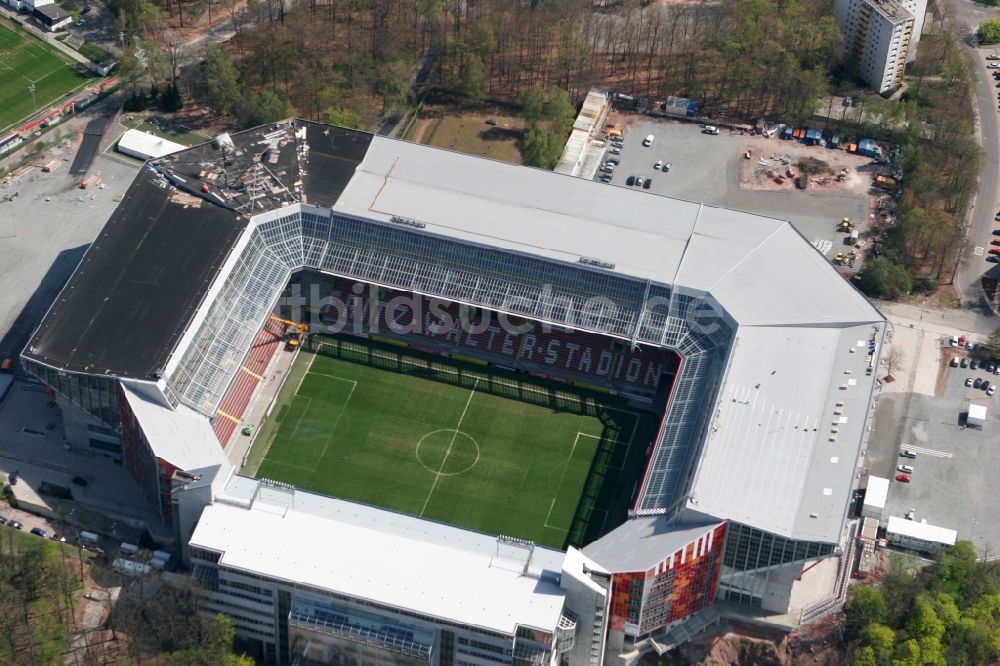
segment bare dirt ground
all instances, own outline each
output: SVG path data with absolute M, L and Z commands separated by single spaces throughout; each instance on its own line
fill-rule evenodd
M 720 632 L 697 639 L 683 648 L 683 657 L 702 666 L 842 666 L 846 661 L 846 653 L 839 637 L 839 631 L 843 621 L 842 614 L 834 614 L 820 619 L 786 636 L 776 631 L 770 632 L 760 627 L 745 625 L 723 626 Z
M 750 151 L 750 159 L 741 160 L 740 188 L 744 189 L 778 191 L 795 189 L 795 177 L 800 172 L 799 161 L 805 159 L 812 159 L 822 163 L 822 172 L 810 177 L 809 188 L 824 191 L 843 191 L 863 195 L 868 193 L 872 183 L 872 177 L 877 171 L 870 158 L 837 150 L 831 150 L 817 146 L 807 146 L 796 142 L 758 136 L 746 135 L 743 152 Z M 837 182 L 836 175 L 843 169 L 847 170 L 846 180 Z

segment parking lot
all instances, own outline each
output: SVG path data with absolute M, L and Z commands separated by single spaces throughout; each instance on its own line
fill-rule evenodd
M 983 390 L 965 386 L 966 378 L 980 378 L 991 382 L 1000 381 L 1000 377 L 981 369 L 951 367 L 949 361 L 953 354 L 964 354 L 949 347 L 945 338 L 940 355 L 941 373 L 938 385 L 938 395 L 904 392 L 881 394 L 878 398 L 867 454 L 867 472 L 892 479 L 887 507 L 887 515 L 903 517 L 910 508 L 914 510 L 914 519 L 956 530 L 959 538 L 972 540 L 980 554 L 1000 555 L 1000 518 L 994 508 L 1000 504 L 1000 485 L 993 476 L 1000 467 L 1000 421 L 998 414 L 1000 398 L 987 396 Z M 982 430 L 964 427 L 964 415 L 973 403 L 987 406 L 987 422 Z M 895 481 L 900 463 L 914 467 L 910 483 Z M 918 454 L 915 459 L 901 458 L 901 448 L 913 449 Z
M 619 159 L 610 184 L 625 187 L 627 178 L 633 176 L 653 179 L 647 192 L 789 220 L 809 240 L 827 240 L 832 244 L 826 255 L 831 256 L 844 248 L 844 235 L 835 231 L 836 222 L 847 216 L 864 226 L 869 219 L 869 196 L 844 189 L 823 189 L 767 191 L 740 188 L 741 166 L 749 137 L 723 130 L 717 135 L 706 134 L 695 124 L 633 116 L 622 116 L 624 123 L 623 149 L 620 155 L 606 155 Z M 786 151 L 792 148 L 823 158 L 834 152 L 820 147 L 807 147 L 787 141 L 752 137 L 759 145 L 766 145 L 773 151 Z M 668 173 L 653 168 L 658 159 L 672 164 Z M 656 137 L 651 147 L 642 146 L 643 140 L 649 133 Z M 623 121 L 617 118 L 616 126 L 620 127 Z

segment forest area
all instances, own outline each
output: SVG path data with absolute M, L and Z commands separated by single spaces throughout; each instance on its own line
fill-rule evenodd
M 841 37 L 825 0 L 724 0 L 718 3 L 665 4 L 634 0 L 608 4 L 575 0 L 477 0 L 298 0 L 288 8 L 277 0 L 250 0 L 244 5 L 238 0 L 191 3 L 180 0 L 112 0 L 128 40 L 161 63 L 155 74 L 124 59 L 123 71 L 134 85 L 159 77 L 159 88 L 178 81 L 185 96 L 207 102 L 218 114 L 233 115 L 244 127 L 259 119 L 239 93 L 257 96 L 266 113 L 291 110 L 304 117 L 367 127 L 385 112 L 409 104 L 414 74 L 423 62 L 429 70 L 429 87 L 471 99 L 518 103 L 531 87 L 566 90 L 575 104 L 595 85 L 655 99 L 675 94 L 697 98 L 703 107 L 716 107 L 747 116 L 770 114 L 806 118 L 827 89 L 829 68 Z M 202 65 L 181 71 L 173 46 L 163 43 L 161 19 L 188 11 L 222 13 L 232 18 L 236 36 L 223 48 L 209 47 Z
M 974 81 L 970 65 L 953 32 L 947 10 L 932 0 L 917 59 L 907 70 L 908 88 L 898 100 L 858 91 L 857 83 L 837 59 L 843 40 L 827 0 L 724 0 L 714 3 L 609 2 L 565 0 L 295 0 L 289 5 L 277 0 L 112 0 L 131 45 L 119 71 L 142 107 L 159 97 L 168 112 L 182 99 L 206 106 L 225 124 L 247 128 L 292 115 L 370 130 L 380 120 L 415 113 L 414 81 L 418 71 L 427 75 L 422 88 L 454 110 L 478 108 L 490 103 L 531 110 L 541 95 L 554 110 L 550 119 L 533 116 L 517 144 L 526 163 L 549 168 L 554 163 L 571 125 L 563 99 L 575 108 L 592 85 L 658 101 L 672 94 L 696 99 L 702 112 L 746 121 L 764 117 L 790 123 L 814 122 L 817 105 L 832 92 L 853 95 L 862 108 L 879 109 L 877 124 L 826 122 L 834 130 L 885 140 L 903 147 L 894 165 L 905 174 L 896 223 L 876 242 L 870 268 L 859 276 L 861 286 L 872 295 L 895 299 L 916 290 L 927 292 L 953 280 L 967 207 L 983 160 L 975 141 L 970 101 Z M 225 44 L 202 47 L 192 63 L 185 64 L 176 42 L 165 43 L 161 18 L 198 14 L 197 6 L 231 18 L 236 36 Z M 141 48 L 146 65 L 129 55 Z
M 855 666 L 970 666 L 995 663 L 1000 656 L 1000 566 L 995 562 L 979 561 L 971 542 L 961 541 L 939 555 L 933 566 L 917 571 L 910 570 L 902 557 L 893 558 L 887 574 L 876 586 L 856 586 L 845 607 L 845 639 L 850 647 L 851 663 Z
M 94 629 L 81 629 L 82 606 L 91 602 L 83 594 L 86 582 L 98 579 L 117 586 L 124 583 L 101 558 L 73 546 L 49 540 L 8 527 L 0 527 L 0 665 L 54 666 L 65 663 L 113 663 L 122 666 L 252 666 L 253 659 L 233 652 L 235 633 L 230 617 L 222 615 L 211 617 L 197 612 L 196 598 L 191 590 L 163 586 L 146 588 L 139 597 L 124 591 L 113 606 L 106 622 Z

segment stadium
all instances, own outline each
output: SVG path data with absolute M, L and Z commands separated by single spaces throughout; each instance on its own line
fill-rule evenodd
M 204 593 L 205 608 L 231 613 L 240 638 L 254 642 L 259 657 L 273 663 L 611 663 L 666 649 L 718 616 L 720 606 L 807 617 L 834 602 L 831 589 L 816 591 L 811 570 L 846 571 L 847 512 L 876 379 L 885 319 L 786 221 L 642 193 L 296 119 L 235 135 L 148 162 L 25 348 L 21 361 L 51 392 L 63 412 L 67 438 L 79 446 L 121 447 L 124 462 L 159 512 Z M 264 379 L 280 365 L 285 381 L 255 436 L 249 467 L 238 474 L 242 427 Z

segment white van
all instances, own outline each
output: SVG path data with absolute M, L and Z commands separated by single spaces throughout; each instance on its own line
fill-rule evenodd
M 648 147 L 652 145 L 656 137 L 652 134 L 650 134 L 645 137 L 643 144 L 644 146 Z
M 707 125 L 704 129 L 704 133 L 712 135 L 718 135 L 719 131 L 718 127 L 711 125 Z

